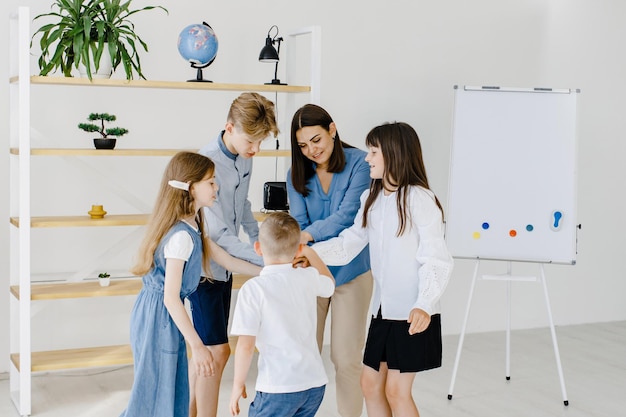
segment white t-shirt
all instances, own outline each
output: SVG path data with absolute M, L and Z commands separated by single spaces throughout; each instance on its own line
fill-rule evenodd
M 330 278 L 322 275 L 314 268 L 293 268 L 291 264 L 265 265 L 259 276 L 247 281 L 240 290 L 237 299 L 230 334 L 256 336 L 256 347 L 259 352 L 256 391 L 270 393 L 286 393 L 297 392 L 325 385 L 328 381 L 316 340 L 317 318 L 317 297 L 330 297 L 334 291 L 334 283 Z
M 193 250 L 194 245 L 192 238 L 187 231 L 182 230 L 175 233 L 171 236 L 167 242 L 164 247 L 164 256 L 166 259 L 171 258 L 180 259 L 187 261 Z

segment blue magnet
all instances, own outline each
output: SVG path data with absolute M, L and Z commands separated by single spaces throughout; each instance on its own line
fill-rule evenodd
M 563 214 L 560 210 L 556 210 L 552 212 L 552 213 L 550 221 L 550 228 L 554 231 L 558 231 L 561 229 L 563 221 Z

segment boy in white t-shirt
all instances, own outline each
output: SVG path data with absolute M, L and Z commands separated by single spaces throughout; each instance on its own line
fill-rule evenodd
M 256 386 L 256 395 L 249 409 L 249 417 L 273 416 L 314 416 L 321 403 L 326 385 L 328 381 L 316 341 L 317 315 L 317 297 L 330 297 L 334 291 L 334 279 L 326 266 L 315 252 L 307 246 L 300 244 L 300 227 L 296 220 L 286 212 L 271 213 L 260 227 L 258 240 L 255 244 L 255 251 L 263 257 L 265 266 L 259 276 L 247 281 L 239 291 L 232 322 L 231 335 L 239 335 L 235 356 L 234 382 L 230 403 L 231 415 L 239 414 L 239 398 L 247 398 L 245 382 L 250 366 L 255 346 L 259 353 Z M 294 263 L 304 257 L 312 267 L 293 267 Z

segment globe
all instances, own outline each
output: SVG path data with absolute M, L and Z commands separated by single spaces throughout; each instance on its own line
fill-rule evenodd
M 218 48 L 218 39 L 210 25 L 205 22 L 201 24 L 192 24 L 184 28 L 181 32 L 178 38 L 178 51 L 183 58 L 190 63 L 192 67 L 198 69 L 196 80 L 189 81 L 203 81 L 201 69 L 210 65 L 214 60 L 217 54 Z

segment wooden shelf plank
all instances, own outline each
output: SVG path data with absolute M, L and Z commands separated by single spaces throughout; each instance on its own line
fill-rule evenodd
M 39 372 L 110 366 L 117 366 L 133 364 L 133 358 L 131 346 L 127 345 L 119 345 L 60 350 L 33 352 L 31 354 L 31 372 Z M 20 358 L 20 353 L 12 353 L 10 356 L 12 362 L 18 371 L 20 370 L 19 362 Z M 229 337 L 229 343 L 232 355 L 234 354 L 237 340 L 237 337 Z M 190 355 L 190 348 L 186 350 Z
M 149 216 L 148 214 L 135 214 L 113 215 L 110 214 L 101 219 L 92 219 L 89 215 L 67 216 L 47 216 L 31 217 L 31 227 L 36 228 L 65 227 L 83 227 L 112 226 L 141 226 L 147 223 Z M 9 222 L 18 228 L 20 224 L 18 217 L 11 217 Z
M 136 295 L 142 287 L 142 282 L 140 278 L 132 278 L 128 279 L 111 279 L 110 285 L 106 287 L 101 287 L 98 281 L 65 282 L 31 283 L 31 300 L 50 300 L 72 298 L 94 297 L 115 296 Z M 19 300 L 19 285 L 10 286 L 11 293 Z
M 31 148 L 30 154 L 33 156 L 120 156 L 145 156 L 149 157 L 162 156 L 172 156 L 181 151 L 197 152 L 197 149 L 115 149 L 111 150 L 82 148 Z M 255 157 L 290 157 L 292 152 L 288 149 L 282 150 L 261 150 Z M 19 148 L 10 148 L 10 154 L 15 155 L 19 155 Z
M 78 298 L 136 295 L 142 287 L 142 283 L 141 278 L 137 277 L 138 278 L 112 279 L 108 287 L 101 287 L 97 281 L 63 282 L 57 282 L 31 283 L 31 300 L 52 300 Z M 239 289 L 252 276 L 243 274 L 233 274 L 233 289 Z M 14 285 L 9 288 L 12 295 L 19 300 L 19 285 Z
M 74 227 L 102 227 L 125 226 L 142 226 L 148 223 L 149 218 L 149 214 L 137 214 L 111 215 L 107 214 L 103 219 L 92 219 L 89 215 L 67 216 L 41 216 L 31 217 L 31 228 L 37 228 Z M 253 214 L 257 221 L 262 222 L 268 215 L 262 212 L 254 212 Z M 18 217 L 10 217 L 10 223 L 16 227 L 20 228 L 20 222 Z
M 131 80 L 113 79 L 96 79 L 90 80 L 87 78 L 47 76 L 30 76 L 30 84 L 49 85 L 78 86 L 89 86 L 112 87 L 165 89 L 188 90 L 238 91 L 243 92 L 247 91 L 266 92 L 303 93 L 308 93 L 312 90 L 310 86 L 286 85 L 256 84 L 224 83 L 199 83 L 180 81 Z M 15 83 L 19 82 L 19 77 L 10 77 L 10 83 Z
M 123 365 L 132 364 L 132 353 L 130 345 L 116 345 L 114 346 L 108 346 L 88 348 L 70 349 L 35 352 L 31 352 L 31 372 L 37 372 L 70 369 Z M 20 355 L 17 353 L 11 353 L 11 360 L 19 372 L 19 363 Z

